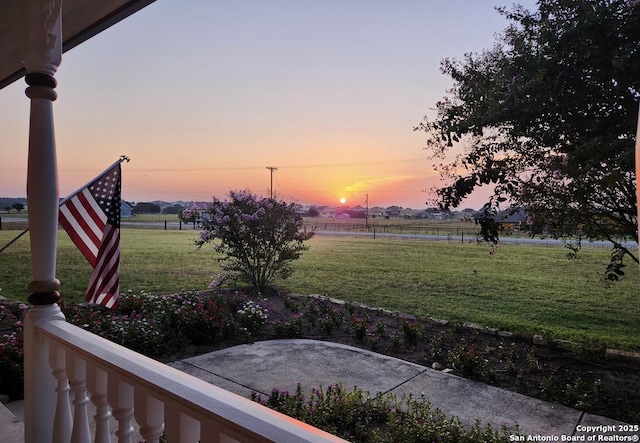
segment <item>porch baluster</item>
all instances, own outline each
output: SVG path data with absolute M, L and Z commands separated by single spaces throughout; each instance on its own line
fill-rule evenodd
M 56 381 L 56 404 L 53 428 L 54 433 L 53 438 L 53 443 L 65 443 L 70 440 L 72 428 L 72 421 L 69 390 L 70 392 L 69 382 L 66 371 L 65 362 L 65 350 L 60 346 L 53 342 L 49 342 L 50 358 L 50 364 L 53 375 Z
M 91 441 L 87 409 L 87 404 L 89 400 L 87 396 L 86 383 L 86 365 L 85 361 L 77 356 L 71 355 L 68 352 L 66 360 L 67 371 L 69 378 L 71 391 L 73 394 L 73 404 L 74 408 L 73 421 L 73 427 L 71 437 L 71 443 L 82 443 Z
M 137 388 L 134 395 L 134 415 L 137 423 L 140 427 L 140 435 L 144 438 L 147 443 L 158 443 L 164 429 L 164 406 L 162 402 L 152 396 L 145 389 Z
M 111 414 L 107 398 L 107 374 L 90 363 L 87 367 L 87 386 L 90 393 L 90 399 L 97 409 L 94 418 L 96 426 L 95 431 L 95 443 L 110 443 L 110 434 L 109 421 Z
M 133 387 L 130 385 L 120 380 L 118 374 L 110 373 L 108 379 L 108 401 L 112 408 L 112 414 L 118 423 L 118 428 L 115 433 L 118 439 L 118 443 L 131 443 L 131 437 L 134 431 L 132 424 L 134 405 Z
M 168 443 L 192 443 L 197 442 L 200 438 L 200 425 L 198 421 L 180 411 L 176 404 L 168 405 L 165 405 L 165 436 Z M 216 440 L 210 440 L 208 435 L 208 441 L 216 442 Z

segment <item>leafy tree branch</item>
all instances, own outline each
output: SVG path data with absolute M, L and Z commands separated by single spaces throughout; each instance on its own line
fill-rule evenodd
M 615 261 L 620 263 L 625 255 L 638 263 L 637 253 L 623 246 L 621 239 L 638 241 L 637 222 L 636 175 L 634 168 L 634 148 L 640 90 L 640 7 L 637 2 L 618 0 L 538 0 L 538 10 L 530 11 L 520 6 L 496 9 L 511 22 L 490 50 L 465 55 L 462 60 L 444 59 L 440 69 L 454 81 L 448 96 L 436 103 L 434 118 L 425 118 L 415 129 L 427 133 L 426 148 L 434 159 L 439 158 L 443 161 L 437 168 L 448 184 L 435 190 L 441 208 L 455 207 L 479 187 L 492 185 L 495 192 L 489 203 L 494 208 L 504 203 L 526 209 L 534 226 L 543 227 L 557 236 L 581 235 L 589 239 L 609 240 L 614 248 Z M 454 160 L 445 159 L 456 152 Z

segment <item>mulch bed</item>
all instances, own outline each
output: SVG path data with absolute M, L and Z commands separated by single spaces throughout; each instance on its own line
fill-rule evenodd
M 615 358 L 605 355 L 605 349 L 589 349 L 572 346 L 568 343 L 552 344 L 535 344 L 533 338 L 501 332 L 477 326 L 432 319 L 423 319 L 350 303 L 345 303 L 318 296 L 300 296 L 277 292 L 266 295 L 254 295 L 248 297 L 269 310 L 268 320 L 257 337 L 234 337 L 217 341 L 214 345 L 186 348 L 178 355 L 174 354 L 165 361 L 178 359 L 247 342 L 283 338 L 301 338 L 329 341 L 366 349 L 496 386 L 529 396 L 549 401 L 628 423 L 640 423 L 640 360 Z

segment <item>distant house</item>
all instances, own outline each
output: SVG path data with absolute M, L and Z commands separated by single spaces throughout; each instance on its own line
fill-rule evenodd
M 128 218 L 132 217 L 132 214 L 133 210 L 131 206 L 125 202 L 121 201 L 120 209 L 121 213 L 121 218 Z
M 385 211 L 384 215 L 390 217 L 399 217 L 403 208 L 398 206 L 390 206 L 385 209 Z
M 528 215 L 526 209 L 520 209 L 514 213 L 510 213 L 510 211 L 505 211 L 498 215 L 498 217 L 496 221 L 500 227 L 501 231 L 505 231 L 526 230 L 530 228 L 527 222 Z
M 456 214 L 456 217 L 458 220 L 472 222 L 477 211 L 471 208 L 466 208 Z
M 187 209 L 193 215 L 195 215 L 196 220 L 200 220 L 206 218 L 206 214 L 211 210 L 212 206 L 212 202 L 193 202 Z
M 410 215 L 412 219 L 413 218 L 424 219 L 428 219 L 441 221 L 446 220 L 452 220 L 458 217 L 458 213 L 452 211 L 448 209 L 442 210 L 436 207 L 430 207 L 423 210 L 418 211 L 406 209 L 402 212 L 406 215 Z

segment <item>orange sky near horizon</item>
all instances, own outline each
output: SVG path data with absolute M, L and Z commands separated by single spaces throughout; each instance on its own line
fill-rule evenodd
M 269 195 L 271 174 L 267 166 L 278 167 L 273 173 L 273 190 L 279 198 L 303 204 L 338 205 L 343 196 L 349 205 L 363 205 L 368 195 L 369 207 L 395 205 L 419 209 L 431 205 L 430 187 L 441 184 L 424 149 L 425 135 L 412 130 L 450 88 L 450 80 L 439 72 L 440 60 L 493 46 L 495 35 L 507 25 L 489 2 L 470 0 L 315 2 L 243 0 L 239 2 L 159 1 L 65 54 L 56 77 L 58 98 L 54 103 L 60 195 L 64 197 L 87 183 L 124 153 L 132 162 L 123 165 L 123 199 L 130 201 L 210 201 L 213 196 L 223 199 L 229 190 L 248 189 L 259 195 Z M 25 197 L 29 105 L 22 79 L 0 91 L 0 196 Z M 477 195 L 464 204 L 478 209 L 485 196 Z

